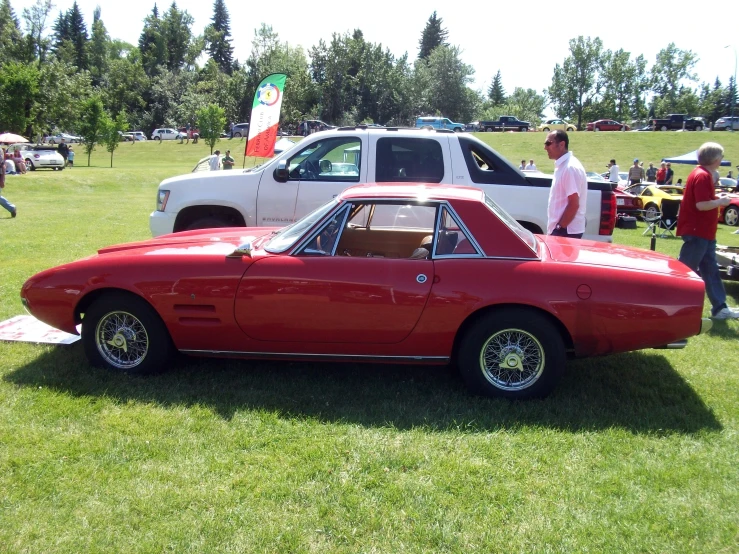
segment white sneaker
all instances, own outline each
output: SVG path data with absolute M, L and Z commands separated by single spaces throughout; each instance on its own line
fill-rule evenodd
M 735 319 L 739 319 L 739 311 L 726 307 L 719 311 L 719 312 L 712 316 L 712 319 L 720 320 Z

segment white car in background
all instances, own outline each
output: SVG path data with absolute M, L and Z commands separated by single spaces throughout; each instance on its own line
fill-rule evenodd
M 147 139 L 144 133 L 140 131 L 131 131 L 121 134 L 123 141 L 146 141 Z
M 23 158 L 28 169 L 32 171 L 42 168 L 51 168 L 55 170 L 63 170 L 65 165 L 63 158 L 54 147 L 50 146 L 38 145 L 24 143 L 10 145 L 7 149 L 7 154 L 12 154 L 17 150 L 21 150 Z
M 81 137 L 64 133 L 59 133 L 59 134 L 48 137 L 47 142 L 52 145 L 60 143 L 63 138 L 66 143 L 81 143 L 82 141 Z
M 152 140 L 173 140 L 182 138 L 187 136 L 183 133 L 172 128 L 160 128 L 153 131 L 151 137 Z

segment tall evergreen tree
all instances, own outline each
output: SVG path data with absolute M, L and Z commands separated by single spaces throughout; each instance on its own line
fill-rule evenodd
M 17 59 L 22 38 L 19 21 L 17 19 L 9 0 L 3 0 L 0 4 L 0 57 L 4 60 L 8 59 L 13 60 Z
M 108 55 L 110 39 L 104 24 L 101 18 L 101 8 L 97 6 L 94 12 L 92 28 L 92 36 L 90 41 L 89 58 L 89 65 L 93 83 L 96 87 L 102 83 L 104 77 L 107 73 L 109 61 L 109 55 Z
M 500 70 L 498 70 L 489 88 L 488 92 L 488 96 L 493 106 L 499 106 L 503 105 L 506 101 L 506 94 L 504 89 L 502 85 L 502 79 Z
M 80 70 L 89 68 L 88 53 L 88 44 L 89 40 L 86 25 L 77 3 L 76 0 L 68 12 L 67 16 L 69 36 L 73 46 L 75 54 L 75 64 Z
M 725 104 L 727 114 L 732 116 L 736 115 L 737 111 L 737 90 L 736 83 L 732 75 L 729 79 L 729 84 L 726 89 L 724 102 Z
M 170 70 L 177 70 L 183 67 L 186 63 L 188 55 L 188 50 L 192 36 L 191 28 L 194 22 L 193 17 L 185 10 L 179 10 L 174 0 L 169 9 L 162 19 L 162 27 L 166 47 L 167 59 L 167 68 Z
M 233 48 L 231 44 L 230 23 L 229 15 L 223 0 L 214 0 L 212 24 L 205 31 L 207 47 L 210 56 L 218 65 L 223 72 L 230 75 L 233 70 Z
M 139 40 L 138 45 L 142 60 L 142 65 L 147 76 L 152 77 L 158 74 L 160 66 L 165 66 L 167 59 L 166 48 L 161 20 L 159 16 L 159 12 L 156 4 L 155 4 L 150 15 L 144 19 L 144 25 Z
M 419 59 L 426 59 L 436 47 L 447 44 L 448 31 L 442 27 L 442 18 L 437 18 L 437 13 L 435 10 L 431 16 L 430 16 L 424 29 L 419 43 L 420 52 L 419 53 Z

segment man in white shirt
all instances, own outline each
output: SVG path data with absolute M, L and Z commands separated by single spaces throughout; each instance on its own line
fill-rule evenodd
M 534 160 L 532 159 L 531 158 L 528 165 L 526 165 L 525 169 L 528 170 L 536 171 L 537 169 L 536 165 L 534 164 Z
M 209 163 L 210 165 L 210 170 L 212 171 L 216 171 L 220 169 L 220 151 L 216 150 L 212 156 Z
M 567 133 L 562 130 L 557 130 L 548 134 L 544 146 L 549 158 L 555 161 L 555 168 L 549 197 L 547 234 L 572 238 L 581 238 L 584 232 L 586 222 L 585 218 L 587 189 L 587 178 L 585 170 L 581 163 L 568 151 L 569 139 Z
M 619 167 L 616 163 L 615 159 L 611 159 L 608 167 L 610 172 L 609 177 L 609 181 L 612 183 L 618 184 L 620 180 L 619 175 Z

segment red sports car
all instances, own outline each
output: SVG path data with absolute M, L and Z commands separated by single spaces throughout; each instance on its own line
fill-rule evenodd
M 628 131 L 631 129 L 628 125 L 609 119 L 603 119 L 588 123 L 587 122 L 586 129 L 588 131 Z
M 657 253 L 612 244 L 535 235 L 523 228 L 478 188 L 432 185 L 385 184 L 354 186 L 294 224 L 283 228 L 238 228 L 189 231 L 101 249 L 96 255 L 47 270 L 30 278 L 22 287 L 22 303 L 38 319 L 73 334 L 81 323 L 82 342 L 90 363 L 114 370 L 144 373 L 161 369 L 175 350 L 196 356 L 369 361 L 444 364 L 455 360 L 467 385 L 476 393 L 513 398 L 541 397 L 549 392 L 558 380 L 568 357 L 585 357 L 656 347 L 681 348 L 688 338 L 710 328 L 710 320 L 703 320 L 704 286 L 700 278 L 677 260 Z

